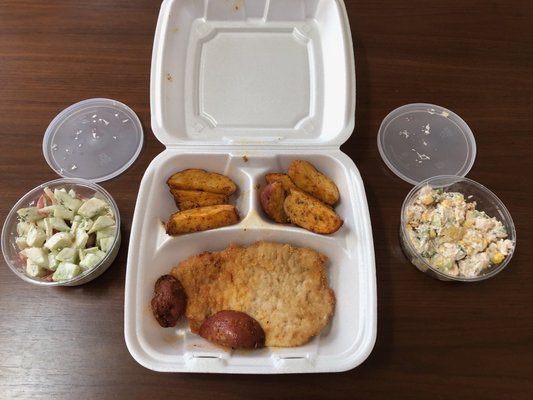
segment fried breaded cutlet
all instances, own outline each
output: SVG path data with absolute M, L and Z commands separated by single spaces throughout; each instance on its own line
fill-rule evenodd
M 173 268 L 172 273 L 182 283 L 188 298 L 186 313 L 192 332 L 197 333 L 204 320 L 211 315 L 221 310 L 232 310 L 244 312 L 257 320 L 265 332 L 267 346 L 289 347 L 302 345 L 321 332 L 331 319 L 335 306 L 335 296 L 333 291 L 328 285 L 325 267 L 326 256 L 311 249 L 270 242 L 257 242 L 249 246 L 232 245 L 222 251 L 206 252 L 189 257 Z

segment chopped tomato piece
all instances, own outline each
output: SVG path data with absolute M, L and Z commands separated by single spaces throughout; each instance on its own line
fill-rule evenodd
M 44 194 L 42 194 L 39 198 L 37 202 L 37 208 L 40 209 L 52 204 L 52 202 L 49 198 L 49 197 Z M 48 215 L 48 213 L 44 212 L 39 212 L 46 218 Z

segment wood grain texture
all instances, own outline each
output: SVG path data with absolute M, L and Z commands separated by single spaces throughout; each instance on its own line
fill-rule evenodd
M 532 182 L 533 170 L 533 3 L 528 0 L 446 0 L 440 1 L 346 0 L 355 51 L 357 84 L 356 126 L 352 137 L 341 147 L 354 161 L 362 175 L 369 204 L 375 249 L 378 290 L 378 334 L 375 348 L 367 360 L 354 370 L 335 374 L 267 376 L 156 373 L 139 366 L 129 354 L 124 341 L 124 284 L 129 233 L 139 184 L 148 163 L 164 149 L 150 130 L 149 81 L 152 44 L 160 3 L 153 0 L 1 0 L 0 7 L 0 221 L 4 221 L 11 206 L 29 189 L 56 176 L 42 156 L 42 136 L 48 124 L 59 111 L 79 100 L 94 97 L 110 97 L 128 104 L 139 116 L 145 131 L 145 143 L 139 159 L 124 174 L 101 185 L 111 192 L 121 209 L 123 244 L 115 263 L 97 280 L 78 288 L 50 289 L 34 287 L 17 278 L 0 259 L 0 398 L 4 399 L 187 399 L 286 398 L 317 399 L 396 399 L 530 399 L 533 392 L 533 283 L 531 271 L 533 256 Z M 398 242 L 399 214 L 402 201 L 411 186 L 393 175 L 382 162 L 376 145 L 377 129 L 388 111 L 411 101 L 435 103 L 457 112 L 472 128 L 477 142 L 477 157 L 469 176 L 489 187 L 505 202 L 515 221 L 519 245 L 509 268 L 493 279 L 475 284 L 444 284 L 420 273 L 404 258 Z

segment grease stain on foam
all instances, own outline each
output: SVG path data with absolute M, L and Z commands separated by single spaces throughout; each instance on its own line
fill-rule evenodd
M 179 343 L 184 340 L 184 335 L 178 332 L 179 333 L 173 334 L 171 334 L 163 335 L 162 338 L 164 342 L 170 345 L 175 345 Z

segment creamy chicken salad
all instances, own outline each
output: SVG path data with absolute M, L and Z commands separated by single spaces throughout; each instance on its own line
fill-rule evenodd
M 514 243 L 507 238 L 508 234 L 502 222 L 480 210 L 475 209 L 477 205 L 475 201 L 466 201 L 464 195 L 458 192 L 446 192 L 442 189 L 434 189 L 429 186 L 425 186 L 417 194 L 410 205 L 406 208 L 405 217 L 407 235 L 413 247 L 431 266 L 448 275 L 470 278 L 478 276 L 489 267 L 500 264 L 514 247 Z

